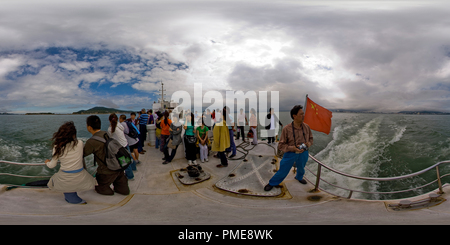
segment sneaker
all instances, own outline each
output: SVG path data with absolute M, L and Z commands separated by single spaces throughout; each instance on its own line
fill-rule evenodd
M 298 180 L 297 178 L 294 179 L 297 179 L 301 184 L 307 184 L 307 181 L 303 179 L 302 180 Z
M 204 161 L 205 160 L 201 159 L 201 162 L 204 163 Z
M 267 184 L 264 188 L 265 191 L 269 191 L 274 187 L 269 184 Z
M 205 161 L 208 162 L 209 160 L 210 159 L 206 158 Z
M 194 160 L 191 162 L 195 165 L 197 165 L 197 164 L 196 160 Z
M 165 162 L 161 163 L 165 165 L 168 164 L 168 161 L 164 161 Z
M 68 203 L 73 204 L 79 204 L 84 205 L 88 203 L 84 200 L 79 201 L 81 202 L 75 203 L 70 202 L 66 199 L 65 199 Z
M 191 165 L 192 164 L 192 160 L 188 160 L 188 164 Z

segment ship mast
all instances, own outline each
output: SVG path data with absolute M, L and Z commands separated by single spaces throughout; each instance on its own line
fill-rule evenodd
M 164 85 L 161 81 L 161 86 L 162 88 L 158 91 L 161 91 L 161 102 L 160 100 L 161 107 L 160 107 L 162 111 L 164 108 L 164 91 L 167 91 L 164 89 Z

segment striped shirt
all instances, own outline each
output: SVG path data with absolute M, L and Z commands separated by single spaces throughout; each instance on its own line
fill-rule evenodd
M 148 119 L 149 119 L 149 115 L 146 113 L 144 114 L 142 114 L 139 119 L 139 123 L 142 125 L 147 125 Z

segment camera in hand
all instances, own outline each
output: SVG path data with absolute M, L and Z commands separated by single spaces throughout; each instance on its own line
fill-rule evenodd
M 300 150 L 304 150 L 307 151 L 308 149 L 308 148 L 304 143 L 302 144 L 298 147 Z

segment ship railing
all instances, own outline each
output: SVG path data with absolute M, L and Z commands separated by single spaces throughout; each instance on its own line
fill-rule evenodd
M 438 190 L 438 194 L 444 194 L 443 190 L 442 183 L 441 179 L 445 177 L 450 175 L 450 173 L 440 176 L 439 166 L 445 164 L 450 163 L 450 160 L 444 161 L 439 162 L 418 172 L 400 176 L 379 178 L 375 177 L 364 177 L 348 174 L 337 170 L 332 168 L 321 162 L 318 159 L 311 155 L 308 156 L 318 164 L 317 174 L 310 170 L 309 168 L 305 167 L 308 171 L 316 177 L 315 183 L 309 180 L 305 177 L 310 183 L 314 185 L 312 192 L 323 191 L 333 195 L 346 198 L 351 199 L 354 192 L 370 194 L 394 194 L 403 193 L 424 188 L 433 184 L 437 182 L 439 191 Z M 431 170 L 436 169 L 436 179 L 424 185 L 417 187 L 411 188 L 406 190 L 402 190 L 386 192 L 378 192 L 357 190 L 344 187 L 340 186 L 330 183 L 325 180 L 321 178 L 322 167 L 334 173 L 345 177 L 362 180 L 371 181 L 389 181 L 400 180 L 414 177 L 425 173 Z M 332 193 L 328 190 L 323 189 L 319 187 L 321 181 L 326 183 L 337 188 L 349 191 L 349 195 L 347 197 Z
M 44 166 L 47 164 L 43 163 L 20 163 L 8 161 L 0 160 L 0 164 L 2 163 L 14 165 L 29 166 Z M 8 173 L 0 173 L 0 175 L 4 175 L 17 177 L 32 178 L 49 178 L 52 176 L 36 176 L 24 175 L 20 175 Z

